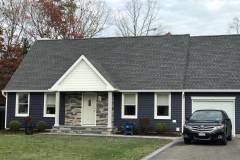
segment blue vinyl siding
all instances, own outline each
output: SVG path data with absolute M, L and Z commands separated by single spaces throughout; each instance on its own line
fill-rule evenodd
M 60 93 L 60 108 L 59 121 L 60 125 L 64 125 L 65 123 L 65 93 Z
M 148 118 L 150 122 L 150 127 L 153 128 L 157 122 L 162 122 L 166 124 L 167 126 L 167 130 L 170 131 L 176 131 L 176 127 L 179 127 L 181 131 L 181 123 L 182 117 L 181 119 L 182 111 L 182 104 L 181 93 L 171 93 L 171 119 L 167 120 L 164 120 L 154 119 L 154 93 L 138 93 L 138 118 L 136 119 L 122 119 L 121 116 L 121 93 L 115 93 L 114 96 L 114 124 L 117 128 L 121 128 L 122 125 L 127 122 L 131 122 L 138 126 L 139 119 L 142 118 Z M 172 120 L 176 120 L 176 123 L 173 123 Z
M 204 97 L 208 96 L 221 97 L 221 96 L 225 97 L 227 96 L 236 97 L 235 106 L 235 124 L 236 132 L 239 133 L 240 133 L 240 93 L 186 93 L 185 98 L 185 107 L 186 105 L 185 114 L 186 116 L 190 116 L 192 112 L 192 105 L 191 96 L 204 96 Z
M 43 117 L 44 103 L 44 93 L 30 93 L 30 102 L 29 115 L 30 117 L 31 115 L 34 126 L 38 121 L 45 121 L 47 124 L 49 129 L 50 128 L 54 125 L 54 118 L 49 118 Z M 7 112 L 7 123 L 8 125 L 11 120 L 17 120 L 21 123 L 21 127 L 24 127 L 24 117 L 15 117 L 15 109 L 16 97 L 16 93 L 8 93 Z

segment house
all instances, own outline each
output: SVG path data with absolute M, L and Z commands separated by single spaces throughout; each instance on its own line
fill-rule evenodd
M 164 36 L 155 36 L 116 38 L 100 38 L 77 40 L 40 40 L 35 43 L 15 73 L 6 87 L 2 92 L 7 97 L 5 124 L 6 129 L 11 120 L 19 120 L 23 125 L 25 116 L 31 116 L 34 123 L 42 120 L 46 122 L 50 128 L 54 128 L 58 130 L 86 130 L 110 132 L 115 128 L 120 128 L 125 122 L 134 122 L 138 127 L 140 118 L 149 118 L 151 128 L 158 122 L 165 123 L 168 131 L 181 131 L 186 116 L 199 109 L 221 109 L 226 111 L 233 123 L 233 134 L 240 133 L 240 35 L 212 36 L 200 36 L 192 37 L 188 35 L 166 35 Z

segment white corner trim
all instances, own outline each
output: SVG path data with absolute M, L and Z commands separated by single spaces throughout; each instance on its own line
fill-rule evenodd
M 55 114 L 48 114 L 46 113 L 47 109 L 47 94 L 49 93 L 44 93 L 44 106 L 43 113 L 43 117 L 45 117 L 52 118 L 50 117 L 54 118 L 55 116 Z M 56 100 L 55 102 L 55 113 L 56 111 Z M 55 96 L 55 98 L 56 98 L 56 97 Z
M 122 93 L 122 97 L 121 110 L 121 118 L 124 119 L 137 119 L 138 117 L 138 93 L 135 93 L 135 115 L 131 116 L 130 115 L 126 115 L 124 114 L 125 112 L 124 108 L 126 107 L 124 107 L 125 103 L 124 105 L 125 94 L 128 94 L 126 93 Z
M 171 93 L 168 93 L 169 101 L 169 108 L 168 106 L 169 112 L 168 110 L 169 115 L 167 116 L 157 116 L 157 94 L 161 92 L 155 92 L 154 95 L 154 119 L 171 119 Z
M 5 129 L 7 129 L 7 110 L 8 102 L 7 104 L 8 100 L 8 93 L 6 93 L 5 97 L 6 99 L 6 101 L 5 106 L 6 104 L 5 109 Z
M 100 73 L 91 63 L 84 55 L 81 55 L 79 59 L 63 74 L 63 76 L 48 90 L 52 91 L 50 90 L 54 91 L 58 91 L 58 85 L 70 74 L 79 63 L 83 60 L 99 77 L 107 86 L 107 90 L 112 91 L 117 90 L 100 74 Z
M 18 113 L 19 107 L 19 93 L 16 93 L 16 97 L 15 108 L 15 117 L 28 117 L 29 116 L 30 104 L 30 93 L 25 93 L 28 94 L 28 112 L 29 113 L 25 114 Z
M 56 92 L 56 96 L 55 101 L 56 101 L 55 108 L 55 119 L 54 126 L 57 127 L 59 126 L 59 122 L 60 110 L 60 92 Z
M 186 93 L 182 92 L 182 123 L 181 130 L 183 134 L 183 130 L 185 122 L 185 94 Z

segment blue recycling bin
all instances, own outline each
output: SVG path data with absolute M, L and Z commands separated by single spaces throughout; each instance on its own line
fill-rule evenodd
M 134 125 L 133 123 L 125 123 L 123 127 L 124 131 L 123 129 L 124 132 L 124 135 L 133 135 Z

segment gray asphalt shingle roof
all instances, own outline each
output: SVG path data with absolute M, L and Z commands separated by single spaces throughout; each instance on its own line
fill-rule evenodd
M 100 38 L 80 40 L 46 40 L 38 41 L 32 46 L 28 55 L 26 56 L 6 87 L 5 90 L 45 90 L 51 88 L 54 83 L 62 76 L 81 55 L 84 55 L 98 70 L 115 88 L 123 90 L 157 90 L 164 89 L 168 90 L 195 89 L 240 89 L 240 36 L 221 36 L 191 37 L 187 35 L 161 36 L 117 38 Z
M 189 53 L 188 64 L 184 86 L 185 89 L 240 89 L 240 35 L 226 35 L 224 36 L 208 36 L 192 37 L 191 40 Z

